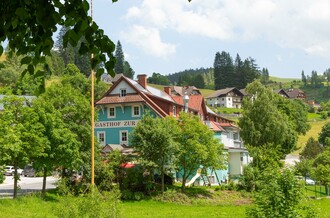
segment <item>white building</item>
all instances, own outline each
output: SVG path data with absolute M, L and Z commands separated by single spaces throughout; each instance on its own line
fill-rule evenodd
M 206 101 L 208 105 L 215 107 L 235 108 L 241 108 L 242 106 L 242 100 L 244 95 L 241 91 L 234 87 L 233 88 L 229 88 L 218 90 L 214 92 L 206 98 Z

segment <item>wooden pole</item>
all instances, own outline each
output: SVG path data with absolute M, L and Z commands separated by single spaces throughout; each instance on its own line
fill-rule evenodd
M 91 75 L 91 185 L 94 186 L 94 70 L 92 66 Z M 92 0 L 91 1 L 91 17 L 93 20 L 93 11 Z M 91 61 L 94 57 L 94 54 L 92 52 L 91 57 Z

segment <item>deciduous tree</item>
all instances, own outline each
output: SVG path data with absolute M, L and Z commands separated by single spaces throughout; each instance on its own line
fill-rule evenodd
M 179 128 L 177 122 L 173 117 L 157 118 L 152 117 L 150 114 L 146 114 L 141 120 L 134 129 L 131 135 L 132 139 L 131 142 L 134 150 L 138 152 L 140 159 L 140 163 L 146 163 L 143 161 L 147 161 L 146 165 L 152 166 L 159 170 L 161 174 L 162 189 L 161 190 L 163 194 L 164 190 L 164 174 L 174 167 L 176 155 L 178 151 L 178 143 L 176 140 L 180 133 Z
M 313 159 L 324 150 L 324 147 L 317 141 L 312 137 L 310 137 L 307 142 L 306 145 L 303 150 L 300 154 L 301 159 L 305 159 L 309 160 Z
M 30 55 L 21 60 L 21 63 L 27 65 L 26 72 L 40 76 L 44 76 L 49 69 L 48 65 L 45 62 L 45 56 L 50 56 L 54 44 L 53 35 L 57 30 L 57 26 L 60 25 L 70 28 L 65 34 L 63 38 L 63 44 L 65 48 L 69 44 L 76 46 L 81 38 L 85 39 L 78 50 L 80 54 L 94 53 L 91 63 L 93 70 L 99 64 L 103 62 L 109 74 L 114 75 L 113 69 L 115 62 L 113 54 L 115 47 L 113 42 L 109 39 L 88 14 L 89 6 L 88 2 L 84 0 L 66 1 L 55 0 L 38 2 L 22 1 L 12 0 L 14 1 L 1 1 L 0 6 L 1 19 L 0 26 L 0 42 L 7 41 L 9 46 L 12 51 L 17 52 L 17 55 Z M 45 70 L 36 69 L 37 63 L 44 63 Z M 95 76 L 99 77 L 104 72 L 103 69 L 99 69 Z M 0 55 L 3 53 L 3 44 L 0 43 Z M 115 2 L 118 0 L 111 0 Z
M 262 85 L 259 81 L 255 81 L 247 86 L 246 91 L 251 98 L 245 98 L 243 102 L 243 115 L 239 122 L 239 126 L 242 128 L 241 135 L 246 144 L 255 147 L 261 147 L 266 146 L 270 149 L 275 149 L 279 151 L 279 155 L 278 158 L 282 158 L 293 150 L 296 145 L 297 135 L 301 133 L 304 134 L 309 128 L 307 121 L 307 110 L 298 103 L 292 102 L 276 94 L 270 89 Z
M 40 157 L 45 155 L 44 151 L 49 145 L 43 134 L 45 133 L 45 128 L 39 121 L 39 115 L 31 108 L 27 105 L 27 101 L 24 97 L 8 96 L 3 99 L 4 110 L 0 114 L 0 159 L 2 163 L 11 164 L 15 167 L 14 180 L 14 193 L 13 197 L 17 198 L 17 181 L 19 180 L 19 176 L 17 173 L 17 167 L 22 167 L 34 158 Z
M 318 140 L 320 144 L 324 146 L 325 147 L 329 145 L 330 145 L 330 123 L 326 123 L 322 128 L 321 132 L 319 134 Z
M 180 115 L 180 121 L 179 126 L 181 130 L 178 139 L 179 144 L 180 144 L 178 153 L 176 154 L 177 158 L 177 162 L 178 172 L 182 173 L 182 184 L 181 188 L 184 193 L 187 179 L 195 174 L 197 170 L 201 167 L 205 169 L 210 167 L 216 169 L 224 169 L 225 157 L 223 154 L 223 144 L 220 144 L 218 140 L 214 138 L 214 133 L 205 125 L 201 122 L 198 116 L 192 115 L 187 113 L 181 112 Z

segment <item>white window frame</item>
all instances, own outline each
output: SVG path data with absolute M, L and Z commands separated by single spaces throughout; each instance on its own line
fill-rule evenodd
M 139 105 L 132 105 L 132 117 L 140 117 L 141 115 L 141 109 Z M 134 114 L 136 106 L 138 108 L 138 112 L 139 112 L 137 116 L 135 113 Z
M 126 130 L 121 130 L 120 133 L 120 137 L 119 135 L 120 139 L 120 144 L 124 144 L 128 145 L 128 131 Z M 121 140 L 123 139 L 123 133 L 126 133 L 126 141 Z
M 107 114 L 107 118 L 115 118 L 116 116 L 116 107 L 108 107 Z M 110 109 L 114 108 L 112 109 L 114 109 L 114 114 L 112 117 L 110 114 Z
M 126 88 L 122 88 L 121 90 L 120 88 L 120 97 L 125 97 L 127 95 L 127 91 Z
M 97 137 L 99 144 L 103 145 L 104 147 L 106 143 L 106 135 L 105 131 L 98 131 L 97 133 Z M 104 140 L 102 143 L 100 140 L 100 134 L 103 134 L 104 138 L 103 136 Z

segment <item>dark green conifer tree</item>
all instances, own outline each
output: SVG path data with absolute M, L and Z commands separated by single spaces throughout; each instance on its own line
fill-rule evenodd
M 114 67 L 114 70 L 116 74 L 123 74 L 124 72 L 124 64 L 125 60 L 124 59 L 124 55 L 120 41 L 118 41 L 116 47 L 115 53 L 116 63 Z

